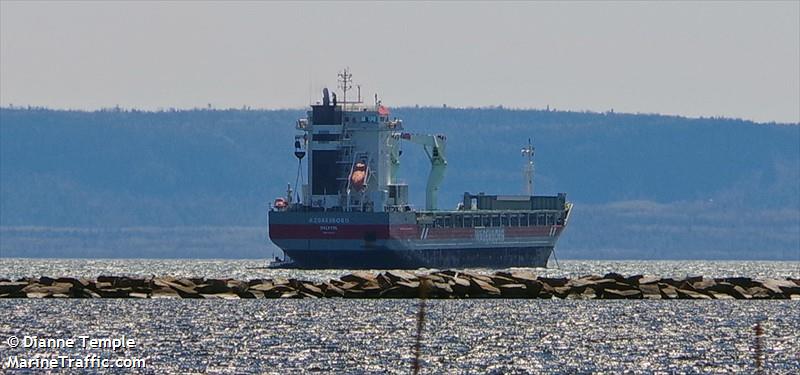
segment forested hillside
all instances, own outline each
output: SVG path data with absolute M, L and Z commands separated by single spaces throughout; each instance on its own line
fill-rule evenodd
M 796 124 L 762 124 L 732 119 L 693 119 L 655 115 L 501 109 L 399 108 L 392 111 L 412 132 L 443 133 L 448 136 L 448 169 L 439 204 L 453 208 L 464 192 L 522 193 L 522 160 L 519 150 L 531 137 L 536 148 L 536 194 L 565 192 L 576 205 L 573 221 L 558 249 L 561 257 L 799 259 L 800 242 L 800 126 Z M 305 113 L 301 110 L 201 110 L 150 112 L 114 110 L 92 112 L 2 108 L 0 116 L 0 256 L 71 256 L 84 246 L 79 255 L 133 257 L 147 253 L 127 239 L 101 245 L 73 240 L 63 251 L 41 241 L 45 233 L 65 233 L 63 228 L 82 228 L 70 236 L 87 230 L 114 231 L 118 228 L 208 228 L 212 241 L 229 243 L 237 233 L 252 233 L 239 246 L 217 256 L 256 257 L 269 255 L 260 230 L 222 230 L 218 228 L 265 227 L 267 202 L 284 193 L 287 182 L 294 182 L 297 165 L 293 155 L 294 121 Z M 401 172 L 411 187 L 412 200 L 419 206 L 423 204 L 427 162 L 421 149 L 405 144 Z M 205 245 L 206 251 L 187 251 L 185 245 L 163 246 L 160 256 L 215 256 L 214 246 Z

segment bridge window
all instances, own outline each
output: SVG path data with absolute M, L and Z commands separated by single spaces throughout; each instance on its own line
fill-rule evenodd
M 519 215 L 515 214 L 511 214 L 513 215 L 510 215 L 510 226 L 519 226 L 520 224 Z
M 339 138 L 339 134 L 321 133 L 317 133 L 319 134 L 313 134 L 312 136 L 312 140 L 318 142 L 324 142 L 337 141 Z

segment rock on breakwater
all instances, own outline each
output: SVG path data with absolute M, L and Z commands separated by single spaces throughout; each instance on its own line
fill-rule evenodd
M 446 299 L 450 298 L 611 299 L 783 299 L 800 300 L 800 279 L 754 279 L 747 277 L 708 278 L 700 276 L 676 279 L 642 275 L 626 276 L 614 273 L 602 275 L 588 275 L 573 279 L 540 277 L 528 272 L 497 272 L 493 274 L 483 274 L 466 271 L 447 270 L 421 274 L 395 270 L 378 273 L 356 271 L 325 283 L 283 278 L 249 280 L 161 277 L 137 278 L 121 276 L 101 276 L 95 279 L 60 277 L 23 278 L 14 281 L 0 278 L 0 298 L 194 298 L 217 299 L 262 298 L 419 298 L 423 290 L 426 298 Z

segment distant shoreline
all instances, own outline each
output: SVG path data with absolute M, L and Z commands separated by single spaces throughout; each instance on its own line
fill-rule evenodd
M 518 194 L 523 191 L 521 139 L 531 137 L 537 151 L 534 193 L 548 195 L 564 192 L 575 206 L 570 225 L 555 251 L 561 259 L 798 259 L 800 246 L 800 127 L 759 124 L 743 120 L 693 119 L 655 115 L 534 110 L 425 108 L 403 107 L 390 109 L 410 131 L 444 133 L 448 138 L 449 168 L 439 195 L 441 207 L 455 208 L 465 191 L 475 193 Z M 144 258 L 258 258 L 282 255 L 267 238 L 266 215 L 270 201 L 285 196 L 287 183 L 295 183 L 297 161 L 291 153 L 296 120 L 304 115 L 302 110 L 195 110 L 183 112 L 131 112 L 0 109 L 0 256 L 23 256 L 93 258 L 138 256 Z M 409 185 L 409 200 L 414 206 L 422 203 L 429 162 L 421 152 L 408 149 L 403 155 L 399 177 Z

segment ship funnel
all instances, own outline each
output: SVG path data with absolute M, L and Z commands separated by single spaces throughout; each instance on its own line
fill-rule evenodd
M 329 106 L 330 104 L 329 92 L 327 88 L 323 88 L 322 93 L 323 91 L 323 105 L 325 106 Z

